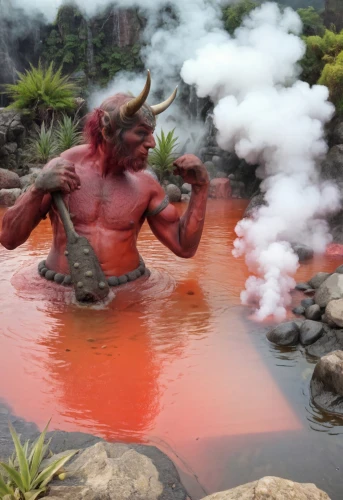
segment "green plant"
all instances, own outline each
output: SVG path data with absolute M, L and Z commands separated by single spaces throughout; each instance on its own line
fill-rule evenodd
M 57 145 L 53 135 L 53 130 L 52 123 L 48 129 L 43 121 L 41 126 L 38 131 L 37 136 L 32 138 L 28 142 L 27 147 L 25 153 L 27 160 L 36 163 L 47 163 L 53 156 L 57 155 Z
M 149 163 L 152 167 L 158 177 L 159 181 L 161 182 L 169 175 L 173 172 L 173 163 L 177 156 L 175 150 L 177 146 L 178 137 L 174 137 L 175 129 L 172 129 L 166 136 L 163 130 L 161 130 L 161 135 L 157 137 L 157 145 L 152 151 L 149 156 Z
M 68 76 L 62 76 L 62 72 L 60 67 L 55 73 L 53 63 L 50 64 L 48 68 L 44 68 L 40 61 L 37 68 L 30 64 L 31 69 L 23 73 L 18 73 L 19 78 L 16 84 L 5 84 L 5 90 L 13 101 L 9 108 L 22 109 L 32 109 L 37 117 L 41 119 L 47 118 L 50 114 L 56 111 L 66 111 L 74 109 L 76 105 L 74 98 L 76 88 L 74 84 L 70 82 Z
M 57 475 L 67 461 L 71 459 L 76 452 L 75 451 L 51 463 L 45 467 L 42 464 L 47 452 L 50 441 L 45 443 L 46 434 L 49 424 L 49 422 L 38 439 L 31 445 L 28 440 L 24 445 L 21 444 L 20 439 L 12 425 L 9 424 L 10 430 L 15 448 L 15 454 L 13 459 L 10 459 L 8 464 L 0 461 L 0 466 L 4 471 L 4 475 L 0 475 L 0 498 L 3 500 L 34 500 L 45 493 L 49 482 Z
M 82 134 L 79 130 L 79 120 L 73 120 L 69 117 L 67 115 L 63 115 L 61 120 L 58 121 L 57 127 L 54 133 L 55 134 L 56 148 L 57 154 L 59 154 L 81 143 Z
M 247 0 L 241 0 L 234 5 L 224 8 L 223 12 L 223 16 L 226 30 L 232 35 L 236 29 L 241 25 L 243 18 L 249 14 L 252 10 L 259 6 L 259 1 Z
M 322 18 L 317 10 L 315 10 L 312 6 L 305 8 L 298 8 L 297 12 L 302 21 L 303 25 L 303 33 L 307 36 L 318 35 L 322 36 L 325 31 L 325 27 Z

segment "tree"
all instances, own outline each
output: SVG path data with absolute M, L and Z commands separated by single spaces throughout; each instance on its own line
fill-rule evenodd
M 257 1 L 249 0 L 242 0 L 235 5 L 224 8 L 223 12 L 223 16 L 226 30 L 232 35 L 236 29 L 241 25 L 243 18 L 249 14 L 252 10 L 259 6 L 259 4 Z
M 325 31 L 325 27 L 322 19 L 319 13 L 312 6 L 307 8 L 301 8 L 297 10 L 297 12 L 301 19 L 303 24 L 303 34 L 307 36 L 312 36 L 317 35 L 322 36 Z

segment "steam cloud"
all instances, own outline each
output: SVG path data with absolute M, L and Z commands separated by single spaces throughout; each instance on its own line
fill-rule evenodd
M 259 164 L 258 174 L 263 180 L 261 187 L 267 204 L 259 208 L 251 219 L 243 219 L 236 227 L 235 256 L 245 255 L 247 264 L 254 275 L 247 280 L 246 290 L 241 293 L 242 302 L 256 304 L 256 319 L 261 320 L 272 314 L 278 320 L 284 319 L 290 300 L 289 292 L 296 285 L 293 276 L 298 267 L 298 258 L 292 249 L 292 242 L 304 242 L 320 253 L 331 239 L 323 216 L 338 209 L 340 201 L 337 189 L 332 184 L 319 181 L 318 163 L 326 151 L 323 126 L 333 115 L 333 106 L 327 102 L 328 94 L 326 87 L 309 85 L 298 80 L 300 72 L 298 63 L 306 48 L 299 37 L 302 27 L 298 15 L 288 7 L 282 13 L 275 3 L 266 3 L 252 12 L 231 38 L 222 27 L 220 6 L 228 1 L 199 0 L 118 0 L 115 5 L 125 8 L 138 7 L 148 20 L 143 36 L 145 44 L 142 54 L 146 67 L 152 71 L 154 90 L 169 93 L 181 77 L 188 85 L 195 85 L 199 97 L 209 96 L 214 103 L 214 122 L 218 131 L 217 138 L 219 147 L 235 153 L 249 163 Z M 121 74 L 104 93 L 98 92 L 93 95 L 92 105 L 98 105 L 105 97 L 119 91 L 131 91 L 136 94 L 142 87 L 144 79 L 134 74 Z M 174 104 L 172 114 L 162 114 L 169 124 L 184 123 L 184 132 L 191 127 L 196 135 L 201 134 L 195 123 L 185 123 L 181 110 L 176 114 Z M 106 0 L 79 0 L 75 2 L 90 16 L 110 3 Z M 52 20 L 62 0 L 36 0 L 36 6 Z M 32 0 L 12 0 L 15 4 L 32 10 Z M 162 24 L 160 8 L 173 5 L 173 13 L 164 10 Z

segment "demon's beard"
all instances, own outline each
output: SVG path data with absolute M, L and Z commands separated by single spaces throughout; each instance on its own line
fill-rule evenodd
M 124 144 L 119 144 L 114 147 L 113 153 L 113 157 L 116 159 L 116 163 L 120 170 L 126 170 L 134 172 L 138 172 L 147 168 L 148 164 L 147 159 L 139 158 L 134 157 L 129 155 L 126 149 Z

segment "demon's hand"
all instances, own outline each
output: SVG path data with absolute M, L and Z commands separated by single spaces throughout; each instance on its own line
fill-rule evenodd
M 209 177 L 206 168 L 199 158 L 192 154 L 185 154 L 173 162 L 175 167 L 174 174 L 179 175 L 183 178 L 184 182 L 196 186 L 209 185 Z
M 58 158 L 52 161 L 47 167 L 43 169 L 36 179 L 35 184 L 36 188 L 45 192 L 61 191 L 64 193 L 70 193 L 80 188 L 80 177 L 76 174 L 74 164 L 66 160 Z

